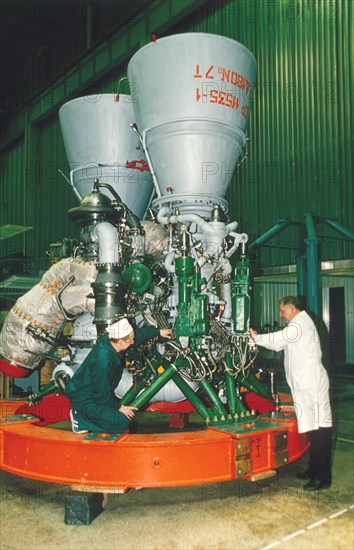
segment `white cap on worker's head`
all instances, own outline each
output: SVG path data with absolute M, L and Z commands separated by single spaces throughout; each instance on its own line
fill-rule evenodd
M 126 318 L 124 318 L 115 323 L 106 328 L 110 338 L 115 339 L 119 339 L 123 338 L 127 336 L 133 332 L 133 328 L 132 326 Z

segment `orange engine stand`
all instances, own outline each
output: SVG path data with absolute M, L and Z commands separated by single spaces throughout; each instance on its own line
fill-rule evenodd
M 121 435 L 99 434 L 76 435 L 70 431 L 50 427 L 50 423 L 68 419 L 70 406 L 66 397 L 48 396 L 39 406 L 30 408 L 24 400 L 0 400 L 0 428 L 1 468 L 13 474 L 43 481 L 63 484 L 100 491 L 147 487 L 177 486 L 227 481 L 241 477 L 254 480 L 274 474 L 277 469 L 300 458 L 308 449 L 306 434 L 299 434 L 293 404 L 283 405 L 278 412 L 269 413 L 241 422 L 210 427 L 196 431 L 167 433 L 125 433 Z M 281 403 L 290 397 L 281 394 Z

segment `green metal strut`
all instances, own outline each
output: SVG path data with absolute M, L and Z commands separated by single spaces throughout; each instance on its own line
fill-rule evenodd
M 140 392 L 146 385 L 146 381 L 147 380 L 143 379 L 138 382 L 134 382 L 133 385 L 129 388 L 120 401 L 121 405 L 130 405 L 130 404 L 136 397 Z
M 241 415 L 241 413 L 246 413 L 247 409 L 242 402 L 236 391 L 236 385 L 235 380 L 231 374 L 226 370 L 225 373 L 226 390 L 227 396 L 227 401 L 230 413 L 233 417 L 236 414 Z M 225 361 L 229 369 L 231 370 L 233 369 L 231 356 L 228 352 L 225 356 Z
M 213 415 L 212 410 L 208 411 L 208 410 L 195 393 L 192 389 L 186 382 L 179 373 L 175 373 L 172 379 L 180 390 L 184 395 L 189 402 L 193 405 L 196 410 L 205 421 L 208 421 Z
M 169 365 L 163 367 L 163 371 L 143 392 L 134 399 L 130 406 L 136 407 L 139 409 L 149 402 L 152 397 L 171 379 L 172 379 L 175 374 L 177 369 L 173 363 Z
M 197 383 L 203 391 L 204 393 L 211 403 L 213 408 L 214 417 L 222 417 L 227 418 L 228 414 L 223 404 L 218 396 L 214 390 L 209 383 L 204 380 L 198 380 Z
M 236 379 L 239 384 L 245 387 L 249 390 L 258 394 L 266 399 L 272 401 L 272 397 L 267 389 L 264 385 L 254 374 L 250 372 L 246 377 L 240 374 L 238 375 Z

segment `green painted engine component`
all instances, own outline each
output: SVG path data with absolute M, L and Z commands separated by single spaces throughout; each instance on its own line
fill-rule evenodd
M 190 257 L 181 257 L 176 260 L 175 264 L 176 268 L 176 275 L 178 279 L 179 304 L 189 304 L 191 299 L 192 290 L 194 283 L 194 260 Z
M 236 412 L 236 403 L 237 397 L 236 392 L 235 381 L 231 374 L 226 371 L 225 374 L 226 390 L 227 398 L 227 402 L 230 414 L 234 415 Z
M 29 396 L 29 405 L 31 406 L 37 403 L 42 400 L 45 396 L 58 392 L 58 386 L 54 381 L 50 381 L 42 390 Z
M 242 402 L 237 392 L 236 387 L 236 383 L 234 377 L 227 371 L 225 371 L 225 380 L 226 386 L 227 402 L 230 413 L 233 417 L 236 413 L 239 417 L 243 413 L 247 413 L 247 409 Z M 225 360 L 228 368 L 232 371 L 232 362 L 229 352 L 225 356 Z
M 160 364 L 158 368 L 156 369 L 159 375 L 149 386 L 147 386 L 143 392 L 135 398 L 131 404 L 131 406 L 137 407 L 139 409 L 143 406 L 150 401 L 151 398 L 173 377 L 176 372 L 176 367 L 172 364 L 166 366 Z
M 228 414 L 223 404 L 218 396 L 214 390 L 207 381 L 203 380 L 198 380 L 198 384 L 212 405 L 214 417 L 214 420 L 227 419 Z
M 203 419 L 207 421 L 214 416 L 212 410 L 208 410 L 195 393 L 192 389 L 186 382 L 178 372 L 172 378 L 175 383 L 184 395 L 190 402 Z
M 208 330 L 208 295 L 200 294 L 201 282 L 200 276 L 195 270 L 194 260 L 189 257 L 181 257 L 176 260 L 176 274 L 178 282 L 179 301 L 178 308 L 178 315 L 176 325 L 176 338 L 196 336 L 207 334 Z
M 249 372 L 246 378 L 244 375 L 239 374 L 236 379 L 237 383 L 245 387 L 250 391 L 254 392 L 268 400 L 272 400 L 272 396 L 268 390 L 264 385 L 253 373 Z
M 136 293 L 142 293 L 146 291 L 150 286 L 152 281 L 152 277 L 151 270 L 145 265 L 141 263 L 135 263 L 128 266 L 124 271 L 122 275 L 124 282 L 127 286 L 128 290 L 130 290 Z
M 242 257 L 240 262 L 236 263 L 235 276 L 231 282 L 232 296 L 232 307 L 233 329 L 236 334 L 243 334 L 249 331 L 250 301 L 249 290 L 250 286 L 249 277 L 249 261 L 246 257 Z
M 207 295 L 197 294 L 192 296 L 191 304 L 189 310 L 189 314 L 190 324 L 192 331 L 193 335 L 202 335 L 207 333 L 208 329 L 208 318 L 207 314 L 208 308 L 208 299 Z
M 134 382 L 133 384 L 121 399 L 121 405 L 129 405 L 146 385 L 146 381 L 147 380 L 143 379 L 138 382 Z

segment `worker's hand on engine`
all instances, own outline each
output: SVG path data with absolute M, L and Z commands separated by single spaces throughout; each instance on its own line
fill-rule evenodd
M 135 412 L 139 409 L 137 407 L 129 406 L 122 405 L 119 409 L 119 413 L 120 412 L 123 414 L 130 420 L 135 416 Z
M 254 330 L 251 327 L 249 331 L 250 333 L 250 335 L 253 340 L 255 340 L 256 336 L 257 338 L 258 333 Z
M 160 332 L 160 337 L 166 339 L 171 339 L 172 335 L 172 330 L 170 329 L 161 329 Z

